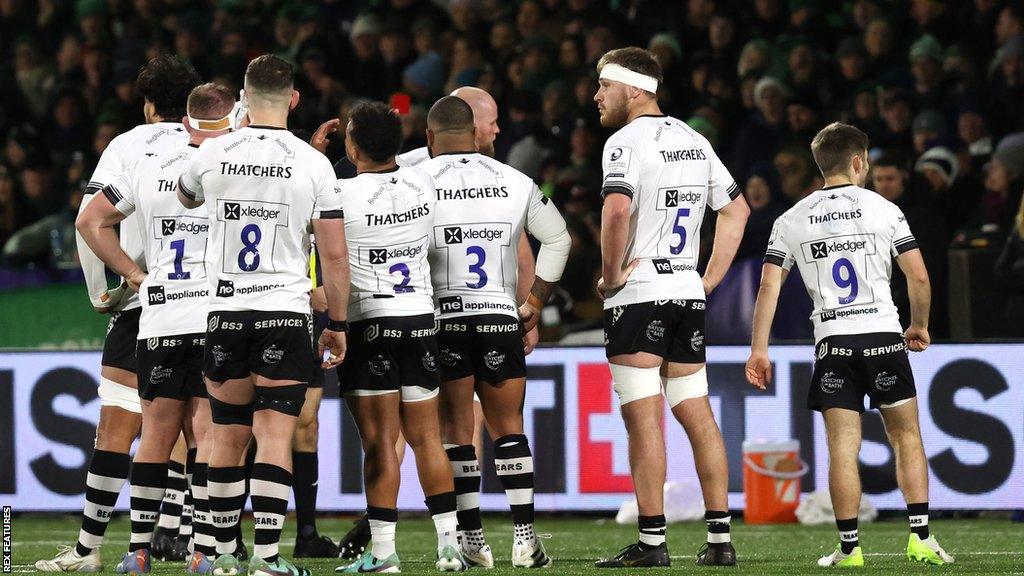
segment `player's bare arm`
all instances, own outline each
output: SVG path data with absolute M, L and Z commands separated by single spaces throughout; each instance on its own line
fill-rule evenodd
M 709 295 L 718 285 L 722 280 L 727 272 L 735 256 L 742 238 L 750 210 L 743 196 L 739 195 L 717 212 L 716 228 L 712 252 L 703 279 L 705 293 Z
M 177 196 L 180 202 L 185 208 L 192 209 L 197 208 L 204 204 L 204 199 L 191 196 L 187 193 L 182 185 L 180 178 L 179 180 L 177 190 Z
M 623 194 L 609 193 L 605 198 L 602 210 L 601 229 L 602 276 L 598 282 L 597 290 L 602 299 L 624 285 L 630 273 L 635 269 L 639 262 L 635 260 L 627 265 L 623 265 L 628 236 L 631 198 Z
M 525 304 L 529 295 L 535 279 L 535 259 L 525 230 L 520 236 L 517 265 L 518 269 L 516 295 L 516 302 L 520 305 Z M 533 350 L 539 340 L 536 324 L 532 330 L 524 330 L 524 349 L 528 355 Z
M 772 373 L 768 350 L 771 326 L 775 315 L 779 293 L 788 273 L 784 268 L 770 263 L 764 263 L 762 271 L 762 276 L 755 306 L 752 335 L 751 353 L 746 365 L 745 371 L 748 382 L 764 391 L 771 382 Z
M 345 328 L 350 286 L 348 252 L 344 228 L 344 220 L 340 218 L 316 219 L 312 222 L 315 237 L 320 240 L 317 245 L 320 257 L 323 279 L 323 289 L 326 297 L 329 321 L 328 327 L 321 333 L 318 352 L 322 356 L 324 349 L 330 349 L 331 356 L 322 366 L 326 369 L 336 367 L 344 358 L 347 347 Z
M 931 290 L 929 276 L 919 249 L 915 249 L 904 252 L 897 257 L 897 262 L 906 277 L 911 310 L 911 324 L 905 333 L 905 337 L 909 351 L 919 352 L 923 351 L 930 345 L 930 336 L 928 330 L 929 316 L 931 301 Z
M 127 280 L 130 288 L 137 292 L 147 274 L 121 248 L 119 238 L 113 227 L 124 219 L 125 215 L 116 209 L 105 195 L 101 194 L 89 203 L 76 219 L 76 228 L 93 251 L 107 266 Z

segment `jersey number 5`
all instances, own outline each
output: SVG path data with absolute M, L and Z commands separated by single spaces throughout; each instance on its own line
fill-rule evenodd
M 669 247 L 671 255 L 677 255 L 681 253 L 686 245 L 687 233 L 685 225 L 680 222 L 690 215 L 690 208 L 678 208 L 673 225 L 672 231 L 679 239 L 678 243 Z

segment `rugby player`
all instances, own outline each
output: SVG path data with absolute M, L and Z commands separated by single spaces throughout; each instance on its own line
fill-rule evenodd
M 456 500 L 451 471 L 441 442 L 438 408 L 439 365 L 428 255 L 434 217 L 435 197 L 429 177 L 417 168 L 396 166 L 395 156 L 402 144 L 401 119 L 383 103 L 362 103 L 353 109 L 346 129 L 345 152 L 357 169 L 357 177 L 339 181 L 352 276 L 352 289 L 348 312 L 352 330 L 351 348 L 338 373 L 342 393 L 360 431 L 364 452 L 364 478 L 372 545 L 358 560 L 338 570 L 345 572 L 399 572 L 401 563 L 395 549 L 395 537 L 400 467 L 395 447 L 400 429 L 415 455 L 420 483 L 437 532 L 437 569 L 444 571 L 463 571 L 468 566 L 458 550 Z M 322 238 L 318 245 L 322 255 L 326 244 Z
M 445 435 L 459 499 L 459 527 L 462 551 L 470 563 L 488 568 L 494 565 L 492 551 L 485 542 L 479 509 L 480 467 L 472 435 L 472 419 L 474 390 L 478 395 L 493 438 L 496 470 L 508 498 L 514 522 L 512 565 L 519 567 L 544 567 L 552 564 L 534 531 L 534 479 L 532 454 L 523 426 L 526 373 L 523 336 L 536 327 L 540 312 L 561 275 L 568 257 L 571 241 L 562 216 L 528 176 L 477 151 L 473 109 L 460 97 L 448 96 L 435 103 L 428 115 L 427 137 L 432 158 L 417 165 L 430 175 L 438 198 L 432 235 L 431 267 L 436 307 L 440 314 L 439 334 L 442 420 L 457 424 L 446 426 Z M 518 251 L 524 228 L 543 243 L 529 297 L 520 307 L 516 299 Z
M 734 565 L 736 560 L 729 530 L 727 459 L 724 444 L 709 403 L 705 359 L 705 300 L 723 278 L 736 253 L 749 212 L 739 188 L 706 139 L 683 122 L 661 113 L 656 95 L 662 69 L 649 51 L 631 47 L 609 51 L 598 61 L 599 87 L 595 97 L 603 126 L 621 128 L 606 142 L 603 153 L 602 275 L 597 288 L 603 299 L 606 354 L 628 436 L 630 466 L 639 509 L 639 541 L 624 548 L 616 557 L 597 562 L 598 568 L 669 566 L 663 499 L 666 461 L 662 420 L 665 399 L 689 438 L 706 508 L 707 542 L 697 555 L 697 565 Z M 703 277 L 697 272 L 701 225 L 707 208 L 717 212 L 714 246 Z
M 77 219 L 77 227 L 88 244 L 109 268 L 126 278 L 130 289 L 142 295 L 137 360 L 144 423 L 141 440 L 131 467 L 131 542 L 116 573 L 150 573 L 152 532 L 168 482 L 168 461 L 185 423 L 197 442 L 197 465 L 204 468 L 209 458 L 212 421 L 201 371 L 209 289 L 204 260 L 209 226 L 206 210 L 184 208 L 176 197 L 176 183 L 202 142 L 228 133 L 232 127 L 231 113 L 235 102 L 230 91 L 219 84 L 202 84 L 190 92 L 183 124 L 190 136 L 188 145 L 145 159 L 103 188 L 103 197 L 93 200 Z M 144 267 L 135 262 L 120 246 L 114 227 L 136 212 L 145 251 Z M 207 525 L 201 502 L 199 532 L 188 571 L 206 573 L 212 568 L 212 525 Z
M 823 188 L 806 197 L 776 220 L 767 248 L 755 310 L 751 354 L 746 366 L 746 378 L 755 386 L 765 390 L 772 376 L 767 346 L 780 288 L 795 263 L 815 306 L 811 316 L 816 342 L 816 360 L 808 394 L 808 408 L 822 412 L 829 451 L 829 485 L 840 541 L 833 552 L 819 559 L 818 566 L 864 566 L 864 556 L 859 544 L 858 513 L 861 497 L 859 457 L 864 396 L 869 397 L 871 409 L 879 409 L 896 461 L 897 481 L 906 501 L 911 531 L 907 546 L 908 559 L 931 564 L 954 563 L 954 558 L 943 550 L 928 528 L 928 468 L 919 426 L 917 397 L 908 351 L 923 352 L 931 342 L 928 327 L 931 292 L 928 273 L 916 241 L 900 208 L 864 186 L 868 172 L 868 137 L 854 126 L 835 122 L 822 129 L 811 142 L 811 152 L 825 180 Z M 903 332 L 892 299 L 890 285 L 893 258 L 906 276 L 911 310 L 911 325 Z
M 82 237 L 78 235 L 78 250 L 91 302 L 98 312 L 110 314 L 101 363 L 99 394 L 101 406 L 94 451 L 91 458 L 86 483 L 86 499 L 78 542 L 72 546 L 61 546 L 55 558 L 39 560 L 35 565 L 37 570 L 48 572 L 95 572 L 103 569 L 99 550 L 118 495 L 128 477 L 130 462 L 129 450 L 140 429 L 142 411 L 137 388 L 135 347 L 141 310 L 138 295 L 122 286 L 108 290 L 103 263 L 90 249 Z M 185 145 L 189 136 L 179 119 L 184 116 L 188 94 L 199 82 L 199 77 L 189 64 L 176 57 L 162 56 L 153 59 L 140 70 L 135 87 L 144 100 L 143 111 L 146 123 L 114 138 L 104 151 L 86 189 L 80 211 L 84 211 L 101 190 L 144 159 Z M 143 243 L 136 217 L 128 217 L 120 230 L 121 247 L 138 265 L 144 265 Z
M 214 572 L 226 576 L 238 573 L 234 529 L 244 503 L 244 457 L 250 437 L 254 435 L 257 448 L 249 486 L 255 521 L 254 549 L 247 572 L 277 576 L 307 574 L 278 553 L 292 479 L 291 447 L 296 420 L 301 411 L 310 374 L 312 328 L 306 271 L 312 230 L 327 243 L 321 253 L 325 288 L 331 320 L 319 343 L 332 350 L 326 366 L 335 366 L 344 358 L 348 269 L 341 212 L 332 168 L 326 158 L 287 130 L 287 114 L 298 102 L 292 65 L 276 56 L 263 55 L 249 63 L 245 76 L 243 98 L 251 125 L 202 145 L 179 180 L 178 198 L 189 209 L 205 205 L 210 227 L 206 263 L 211 290 L 203 366 L 211 408 L 214 445 L 208 469 L 208 496 L 217 538 Z

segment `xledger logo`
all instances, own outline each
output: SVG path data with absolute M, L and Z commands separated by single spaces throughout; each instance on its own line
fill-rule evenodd
M 265 221 L 276 220 L 282 212 L 279 210 L 274 210 L 259 206 L 243 206 L 239 203 L 233 202 L 224 202 L 224 220 L 239 220 L 243 217 Z
M 503 231 L 498 229 L 484 228 L 476 229 L 470 228 L 446 227 L 444 230 L 445 244 L 459 244 L 466 240 L 477 240 L 492 241 L 501 239 L 503 236 Z
M 845 240 L 843 241 L 834 241 L 830 243 L 825 241 L 815 242 L 810 245 L 812 258 L 817 259 L 827 258 L 830 253 L 841 252 L 854 252 L 864 250 L 868 242 L 864 240 Z
M 162 235 L 165 236 L 172 235 L 177 227 L 177 222 L 173 219 L 163 219 L 161 223 L 162 225 Z
M 676 207 L 681 203 L 698 204 L 702 199 L 700 194 L 693 192 L 682 192 L 672 189 L 674 190 L 666 190 L 665 199 L 665 203 L 666 207 Z
M 382 264 L 386 263 L 387 259 L 387 249 L 369 249 L 369 256 L 370 264 Z
M 162 235 L 167 236 L 172 235 L 176 232 L 182 232 L 194 235 L 203 234 L 207 233 L 209 229 L 209 225 L 205 223 L 196 222 L 189 220 L 161 219 L 161 225 Z
M 369 249 L 369 258 L 370 264 L 384 264 L 391 259 L 400 258 L 412 259 L 418 256 L 422 251 L 422 247 L 418 246 L 406 246 L 406 247 L 390 250 L 385 248 L 373 249 Z

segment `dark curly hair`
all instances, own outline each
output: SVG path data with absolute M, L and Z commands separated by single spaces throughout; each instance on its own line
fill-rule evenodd
M 353 143 L 374 162 L 382 163 L 388 161 L 400 151 L 403 141 L 403 132 L 400 118 L 389 106 L 381 102 L 364 102 L 355 106 L 350 112 L 349 116 L 351 124 L 350 135 L 353 139 Z
M 176 56 L 162 55 L 152 59 L 140 70 L 136 82 L 136 91 L 154 105 L 155 113 L 167 120 L 177 120 L 186 114 L 187 99 L 192 89 L 200 84 L 200 77 L 190 63 Z

